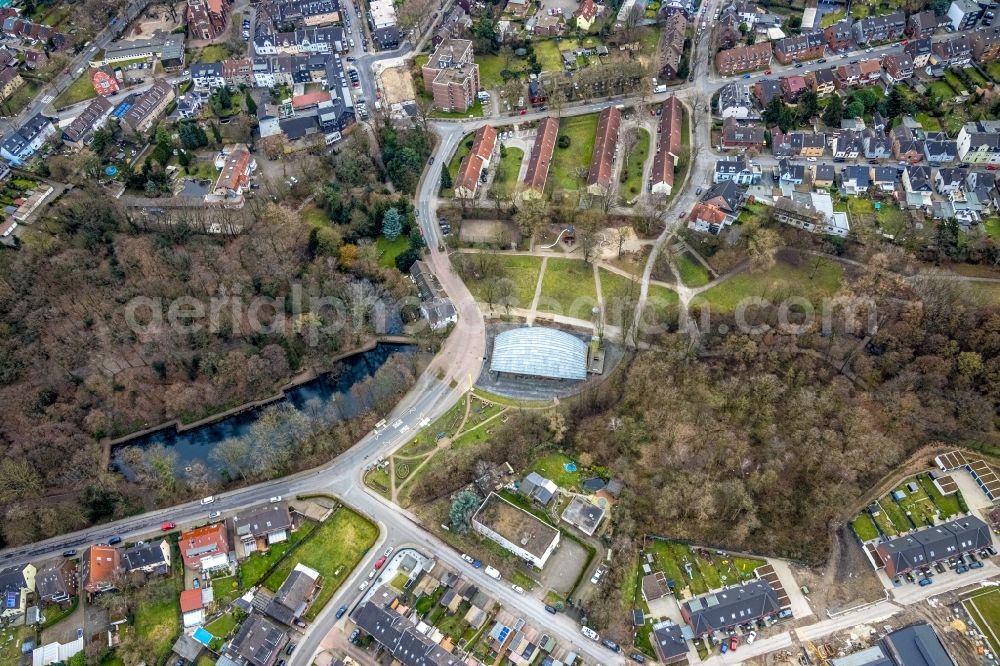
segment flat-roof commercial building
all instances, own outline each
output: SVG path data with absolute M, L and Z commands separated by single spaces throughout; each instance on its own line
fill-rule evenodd
M 564 380 L 582 380 L 586 378 L 588 349 L 584 341 L 568 333 L 554 329 L 536 326 L 519 328 L 499 333 L 494 340 L 490 366 L 491 372 L 512 375 Z
M 486 499 L 473 517 L 472 522 L 474 530 L 499 544 L 538 568 L 543 568 L 560 541 L 560 534 L 559 530 L 492 492 Z

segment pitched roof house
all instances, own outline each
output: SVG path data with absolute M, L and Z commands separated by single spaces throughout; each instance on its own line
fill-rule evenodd
M 683 105 L 674 95 L 663 102 L 658 134 L 657 149 L 650 175 L 650 192 L 657 194 L 667 195 L 671 193 L 674 182 L 675 161 L 681 154 L 683 140 L 682 135 Z
M 239 559 L 244 559 L 254 552 L 265 552 L 272 545 L 286 541 L 293 525 L 291 516 L 286 503 L 282 501 L 261 506 L 231 518 L 233 532 L 238 540 L 236 551 Z
M 284 624 L 290 625 L 297 619 L 301 618 L 312 602 L 319 587 L 320 577 L 318 572 L 302 564 L 297 564 L 284 581 L 274 596 L 265 607 L 264 611 L 267 615 Z
M 725 76 L 745 72 L 765 69 L 770 62 L 772 55 L 772 48 L 770 42 L 762 42 L 751 46 L 744 46 L 721 51 L 716 56 L 715 60 L 717 72 Z
M 43 603 L 67 604 L 76 590 L 77 581 L 75 568 L 72 561 L 67 558 L 47 565 L 37 571 L 35 579 L 37 598 Z
M 11 566 L 0 570 L 0 598 L 4 599 L 0 607 L 0 617 L 7 621 L 25 614 L 27 609 L 27 598 L 36 590 L 36 566 L 30 564 Z
M 773 588 L 764 579 L 757 579 L 742 585 L 729 587 L 717 592 L 690 599 L 681 605 L 681 615 L 691 628 L 695 636 L 699 637 L 719 631 L 725 631 L 735 626 L 777 613 L 780 609 L 778 598 Z
M 740 124 L 735 118 L 728 118 L 723 122 L 722 141 L 723 149 L 740 148 L 762 148 L 765 144 L 764 130 L 761 125 L 753 123 Z
M 621 113 L 615 106 L 608 106 L 600 113 L 594 147 L 587 180 L 587 192 L 596 196 L 610 196 L 613 186 L 615 161 L 617 150 L 621 119 Z
M 115 579 L 121 571 L 121 557 L 119 549 L 106 545 L 95 545 L 86 549 L 83 554 L 81 566 L 81 587 L 91 595 L 116 589 Z
M 141 542 L 121 552 L 120 559 L 123 570 L 128 573 L 141 572 L 149 574 L 154 573 L 166 573 L 171 564 L 171 554 L 170 545 L 165 538 L 150 542 Z
M 927 566 L 944 559 L 992 545 L 992 538 L 988 526 L 981 520 L 973 516 L 966 516 L 938 525 L 922 529 L 905 536 L 898 537 L 877 545 L 876 549 L 885 563 L 886 573 L 891 577 L 902 574 L 917 568 Z
M 540 196 L 544 188 L 558 133 L 559 120 L 553 117 L 546 117 L 539 123 L 525 175 L 523 183 L 525 190 L 522 196 Z
M 230 549 L 228 538 L 228 532 L 224 523 L 216 523 L 189 530 L 181 533 L 178 542 L 185 568 L 195 571 L 210 571 L 228 566 Z
M 496 130 L 491 125 L 485 125 L 475 132 L 473 145 L 469 154 L 461 162 L 455 185 L 456 196 L 470 198 L 474 197 L 483 170 L 488 169 L 496 146 L 497 136 Z

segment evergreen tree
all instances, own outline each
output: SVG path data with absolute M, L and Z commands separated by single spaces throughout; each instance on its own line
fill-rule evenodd
M 453 186 L 453 182 L 448 168 L 446 167 L 441 170 L 440 185 L 441 189 L 449 189 Z
M 398 238 L 402 231 L 402 222 L 400 214 L 396 208 L 390 208 L 384 213 L 382 224 L 382 234 L 390 241 L 394 241 Z
M 835 94 L 832 97 L 823 114 L 823 121 L 828 126 L 838 126 L 843 118 L 844 114 L 843 104 L 841 98 Z

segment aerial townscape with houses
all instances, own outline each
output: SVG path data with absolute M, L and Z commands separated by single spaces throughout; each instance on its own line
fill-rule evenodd
M 1000 24 L 993 0 L 0 0 L 0 666 L 598 666 L 636 664 L 795 666 L 1000 666 Z

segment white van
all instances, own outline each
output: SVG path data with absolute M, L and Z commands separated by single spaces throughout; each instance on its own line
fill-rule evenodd
M 501 579 L 501 575 L 499 571 L 495 568 L 491 566 L 487 566 L 485 569 L 485 573 L 492 578 L 499 580 Z
M 203 505 L 211 504 L 215 501 L 215 497 L 213 496 L 208 496 L 201 499 L 200 502 Z

